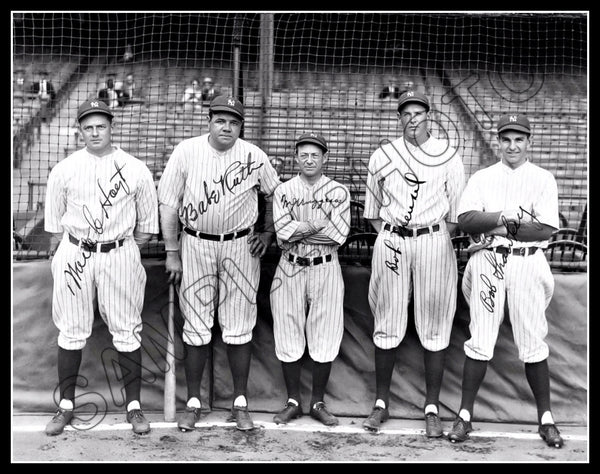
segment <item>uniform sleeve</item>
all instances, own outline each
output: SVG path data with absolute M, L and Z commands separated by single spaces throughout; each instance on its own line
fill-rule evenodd
M 363 217 L 369 219 L 379 219 L 382 200 L 382 178 L 380 172 L 380 168 L 378 165 L 378 150 L 369 159 L 365 197 L 365 203 Z
M 340 245 L 344 243 L 349 233 L 350 227 L 350 221 L 351 217 L 350 212 L 350 194 L 348 189 L 339 183 L 333 191 L 335 199 L 340 203 L 332 209 L 332 211 L 329 224 L 317 234 L 316 233 L 315 237 L 320 234 L 328 237 Z
M 136 231 L 154 234 L 158 234 L 159 230 L 158 209 L 158 202 L 156 189 L 150 170 L 143 164 L 140 171 L 142 175 L 139 179 L 135 197 L 137 217 Z
M 450 163 L 446 183 L 446 191 L 449 202 L 449 211 L 445 221 L 457 223 L 458 219 L 458 208 L 460 200 L 465 184 L 465 178 L 464 167 L 462 159 L 456 152 Z
M 485 211 L 482 195 L 484 194 L 479 190 L 479 176 L 476 172 L 468 181 L 461 196 L 460 197 L 458 207 L 456 213 L 458 218 L 463 213 L 469 211 Z
M 283 242 L 287 242 L 296 231 L 299 225 L 299 221 L 295 221 L 290 211 L 283 206 L 282 201 L 283 192 L 281 187 L 277 187 L 274 192 L 273 203 L 273 218 L 275 231 L 278 241 Z
M 266 195 L 271 195 L 279 185 L 281 182 L 277 173 L 277 172 L 273 166 L 265 153 L 261 151 L 261 159 L 264 164 L 259 171 L 260 191 Z
M 176 210 L 180 208 L 183 197 L 186 179 L 186 171 L 184 168 L 184 153 L 181 144 L 177 145 L 167 163 L 159 182 L 157 194 L 159 202 L 168 206 Z
M 560 228 L 559 220 L 558 197 L 558 192 L 556 180 L 552 174 L 549 171 L 546 175 L 545 184 L 543 187 L 542 192 L 538 194 L 538 197 L 534 203 L 533 209 L 536 219 L 541 223 L 546 224 L 556 229 Z
M 61 220 L 66 211 L 66 191 L 62 174 L 59 172 L 59 168 L 55 167 L 50 173 L 47 181 L 46 198 L 44 213 L 44 230 L 51 233 L 59 233 L 63 232 L 63 228 Z

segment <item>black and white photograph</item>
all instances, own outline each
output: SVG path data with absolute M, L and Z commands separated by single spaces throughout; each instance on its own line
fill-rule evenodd
M 589 285 L 588 281 L 589 121 L 589 11 L 247 10 L 14 10 L 10 11 L 12 162 L 11 464 L 89 463 L 315 464 L 589 464 Z

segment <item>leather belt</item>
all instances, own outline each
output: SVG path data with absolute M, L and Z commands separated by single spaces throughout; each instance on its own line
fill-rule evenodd
M 250 233 L 251 228 L 247 228 L 243 230 L 231 233 L 225 234 L 209 234 L 198 231 L 193 230 L 187 227 L 184 227 L 184 231 L 189 234 L 198 238 L 203 239 L 214 241 L 227 241 L 239 238 L 246 235 Z
M 105 253 L 122 246 L 126 239 L 124 238 L 117 241 L 100 243 L 91 243 L 85 240 L 77 238 L 69 233 L 69 241 L 74 244 L 80 246 L 84 249 L 90 252 L 100 252 Z
M 493 249 L 496 253 L 504 254 L 502 255 L 510 254 L 518 256 L 526 256 L 534 254 L 540 247 L 528 247 L 514 248 L 498 246 Z
M 289 253 L 287 257 L 289 262 L 299 264 L 297 265 L 303 266 L 318 265 L 325 262 L 330 262 L 332 259 L 332 255 L 330 254 L 324 256 L 312 257 L 313 258 L 307 257 L 302 257 Z
M 399 234 L 404 237 L 414 237 L 418 236 L 432 232 L 436 232 L 440 230 L 440 225 L 436 224 L 430 227 L 414 228 L 408 228 L 400 226 L 393 226 L 389 223 L 385 223 L 383 227 L 384 230 Z

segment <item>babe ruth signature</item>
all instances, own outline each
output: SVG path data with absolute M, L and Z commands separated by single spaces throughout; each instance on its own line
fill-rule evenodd
M 107 207 L 112 207 L 112 201 L 118 194 L 122 188 L 126 195 L 130 194 L 130 189 L 125 178 L 121 172 L 126 165 L 120 166 L 116 161 L 112 161 L 117 171 L 111 176 L 110 181 L 112 188 L 107 193 L 100 183 L 100 180 L 97 180 L 97 184 L 102 194 L 103 198 L 100 198 L 100 202 L 102 213 L 100 218 L 94 218 L 86 204 L 83 207 L 83 213 L 84 217 L 94 232 L 98 234 L 102 234 L 104 230 L 104 221 L 109 218 Z M 113 182 L 117 177 L 119 178 L 117 181 Z
M 516 235 L 520 227 L 525 214 L 531 218 L 531 222 L 541 225 L 541 222 L 536 218 L 535 213 L 531 213 L 527 211 L 521 205 L 517 214 L 517 221 L 508 221 L 503 215 L 501 218 L 502 223 L 507 231 L 507 238 L 509 242 L 507 246 L 508 252 L 502 255 L 502 262 L 496 262 L 495 253 L 486 252 L 484 256 L 491 265 L 493 269 L 493 276 L 500 280 L 504 280 L 504 268 L 508 260 L 508 256 L 511 252 L 516 239 Z M 480 274 L 481 279 L 488 289 L 480 292 L 480 299 L 485 309 L 492 313 L 495 306 L 494 299 L 497 289 L 491 282 L 487 275 Z
M 196 208 L 192 202 L 182 207 L 179 213 L 181 219 L 187 222 L 192 221 L 196 221 L 198 217 L 206 213 L 211 205 L 216 204 L 227 194 L 235 194 L 236 188 L 249 178 L 253 173 L 262 167 L 264 163 L 257 164 L 251 158 L 251 153 L 249 153 L 247 162 L 236 161 L 232 163 L 218 179 L 213 179 L 213 184 L 219 185 L 215 188 L 211 188 L 205 180 L 203 183 L 203 190 L 204 196 L 198 203 Z

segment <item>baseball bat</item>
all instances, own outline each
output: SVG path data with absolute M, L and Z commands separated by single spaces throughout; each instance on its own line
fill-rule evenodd
M 165 421 L 170 422 L 175 421 L 176 405 L 176 384 L 175 361 L 174 353 L 175 349 L 174 340 L 174 314 L 175 310 L 174 289 L 174 283 L 169 284 L 168 328 L 168 337 L 166 359 L 166 365 L 164 393 L 164 415 Z

